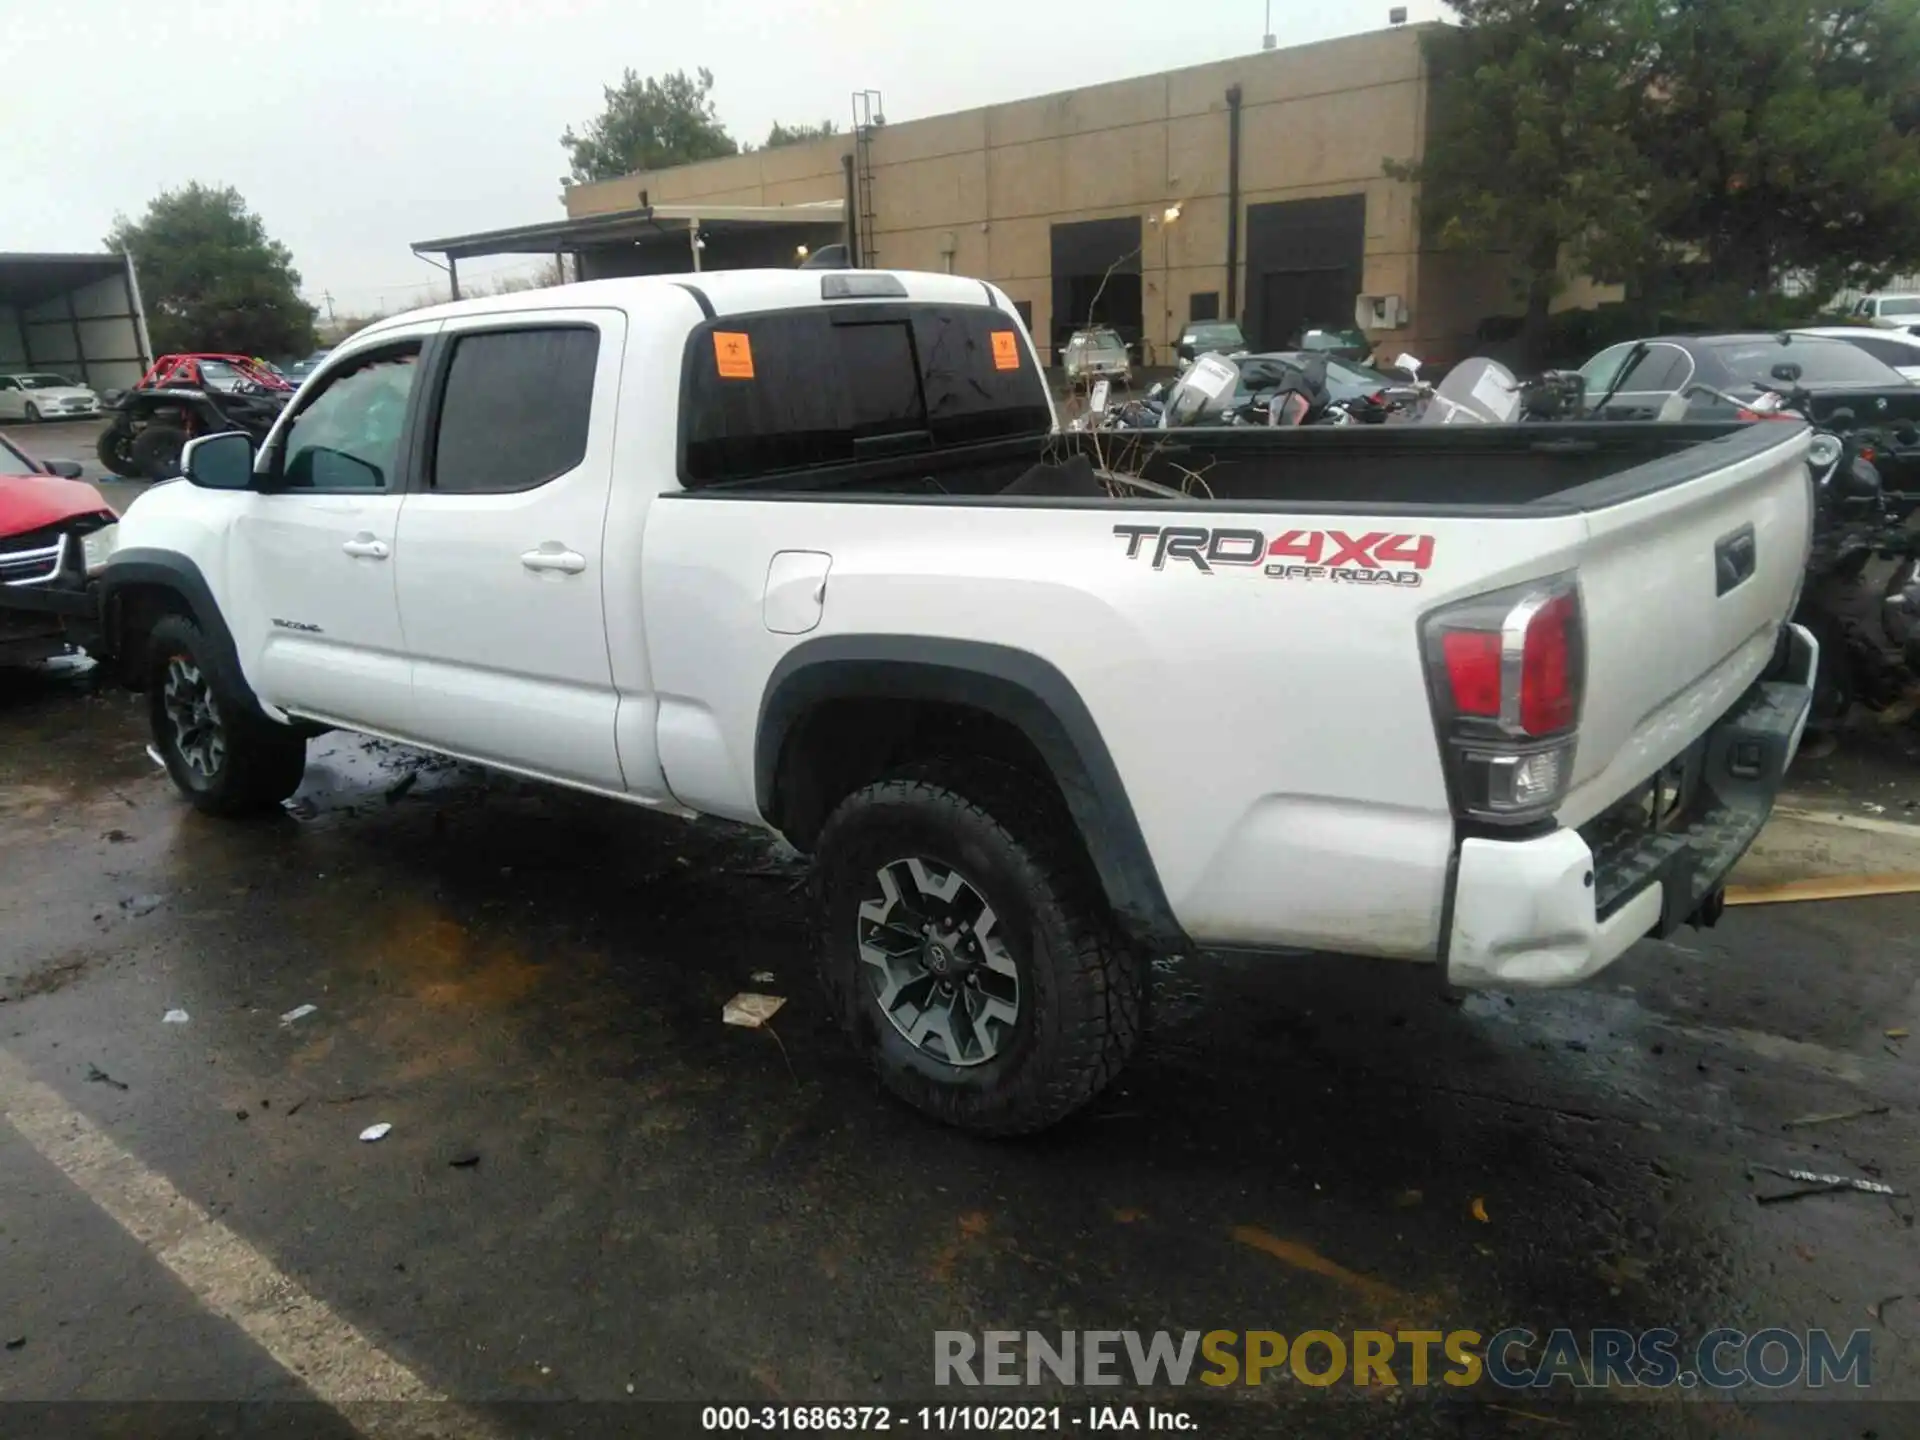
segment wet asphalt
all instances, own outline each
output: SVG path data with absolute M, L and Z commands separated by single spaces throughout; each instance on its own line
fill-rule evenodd
M 70 675 L 0 674 L 0 1051 L 431 1385 L 463 1401 L 951 1402 L 931 1385 L 934 1330 L 1475 1328 L 1869 1329 L 1874 1403 L 1848 1408 L 1806 1398 L 1714 1407 L 1673 1391 L 1622 1399 L 1583 1395 L 1319 1390 L 1286 1379 L 1199 1406 L 1202 1434 L 1375 1435 L 1920 1436 L 1920 1248 L 1912 1201 L 1848 1192 L 1759 1205 L 1755 1162 L 1920 1184 L 1920 1044 L 1885 1034 L 1920 1022 L 1918 896 L 1731 910 L 1719 928 L 1641 945 L 1588 988 L 1542 995 L 1446 995 L 1428 969 L 1327 957 L 1163 963 L 1147 1047 L 1114 1091 L 1077 1121 L 1027 1142 L 986 1144 L 932 1126 L 885 1097 L 839 1041 L 806 967 L 797 862 L 764 836 L 524 784 L 383 743 L 336 735 L 314 742 L 306 785 L 281 818 L 236 826 L 191 813 L 147 757 L 142 701 Z M 0 1399 L 200 1402 L 301 1399 L 304 1384 L 195 1296 L 14 1130 L 0 1129 Z M 1896 814 L 1920 802 L 1920 756 L 1885 735 L 1793 777 L 1812 793 L 1870 791 Z M 721 1005 L 741 989 L 788 997 L 768 1031 L 722 1026 Z M 523 1433 L 560 1433 L 564 1406 L 513 1411 Z M 1886 1113 L 1791 1129 L 1789 1119 L 1879 1108 Z M 665 1433 L 639 1409 L 622 1433 Z

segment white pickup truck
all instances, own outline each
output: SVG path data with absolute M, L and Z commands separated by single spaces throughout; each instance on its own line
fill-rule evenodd
M 1552 986 L 1588 977 L 1642 937 L 1716 915 L 1722 878 L 1762 824 L 1799 738 L 1816 651 L 1791 614 L 1810 537 L 1808 432 L 1790 424 L 1422 427 L 1164 432 L 1117 451 L 1121 436 L 1059 434 L 1032 342 L 999 289 L 946 275 L 777 270 L 602 281 L 435 307 L 376 323 L 333 351 L 257 451 L 238 433 L 194 441 L 185 474 L 132 503 L 103 580 L 103 625 L 122 678 L 150 695 L 154 741 L 180 791 L 218 815 L 277 805 L 300 785 L 307 737 L 341 726 L 679 815 L 702 813 L 773 828 L 813 859 L 814 943 L 837 1013 L 894 1092 L 945 1121 L 990 1134 L 1039 1129 L 1096 1096 L 1137 1043 L 1149 957 L 1177 950 L 1318 948 L 1427 963 L 1461 986 Z

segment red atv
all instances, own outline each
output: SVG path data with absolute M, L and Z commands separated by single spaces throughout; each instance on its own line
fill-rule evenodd
M 180 474 L 180 455 L 187 441 L 202 435 L 238 430 L 261 442 L 296 388 L 293 382 L 258 360 L 238 354 L 197 353 L 160 356 L 136 386 L 109 401 L 115 417 L 98 441 L 99 461 L 114 473 L 127 478 L 151 480 L 169 479 Z
M 0 437 L 0 666 L 29 664 L 65 653 L 73 645 L 91 645 L 98 635 L 98 605 L 92 582 L 112 547 L 118 517 L 94 486 L 79 480 L 80 466 L 72 461 L 35 461 Z

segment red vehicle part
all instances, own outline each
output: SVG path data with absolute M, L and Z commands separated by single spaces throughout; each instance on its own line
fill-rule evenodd
M 159 356 L 134 388 L 145 390 L 178 387 L 201 389 L 208 388 L 201 367 L 201 361 L 217 361 L 235 370 L 242 378 L 269 390 L 292 392 L 296 387 L 282 376 L 265 367 L 252 357 L 237 354 L 213 352 L 192 352 Z
M 104 516 L 110 524 L 116 516 L 99 491 L 90 483 L 43 475 L 0 475 L 0 539 L 54 527 L 81 517 Z
M 92 484 L 49 475 L 28 473 L 0 475 L 0 666 L 30 664 L 67 653 L 73 645 L 95 646 L 99 635 L 97 595 L 86 574 L 83 536 L 115 523 L 118 518 Z

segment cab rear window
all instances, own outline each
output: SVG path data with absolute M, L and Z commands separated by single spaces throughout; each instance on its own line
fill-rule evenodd
M 1027 435 L 1043 435 L 1052 425 L 1046 390 L 1012 316 L 993 308 L 889 304 L 852 304 L 719 318 L 693 333 L 685 360 L 682 481 L 694 487 Z

